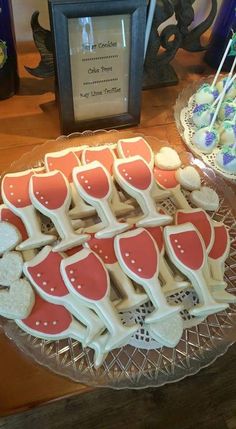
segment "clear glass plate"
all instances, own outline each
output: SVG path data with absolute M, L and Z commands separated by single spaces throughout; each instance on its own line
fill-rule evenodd
M 94 386 L 103 386 L 116 389 L 129 388 L 138 389 L 153 386 L 160 386 L 164 384 L 177 381 L 196 372 L 212 363 L 215 359 L 226 352 L 228 348 L 236 339 L 236 305 L 231 305 L 228 310 L 209 317 L 197 326 L 187 311 L 189 300 L 191 305 L 197 302 L 196 296 L 188 291 L 173 295 L 170 299 L 184 303 L 185 309 L 182 314 L 186 328 L 177 347 L 171 349 L 163 347 L 151 339 L 148 332 L 141 328 L 129 345 L 111 352 L 101 368 L 97 369 L 93 367 L 91 350 L 87 348 L 83 350 L 78 342 L 70 339 L 58 341 L 41 340 L 25 333 L 12 321 L 5 319 L 0 319 L 0 325 L 8 337 L 13 340 L 20 349 L 38 363 L 61 375 L 68 377 L 75 381 Z M 223 179 L 218 176 L 201 161 L 194 159 L 190 153 L 183 152 L 179 154 L 184 165 L 194 164 L 202 176 L 202 181 L 216 190 L 220 198 L 220 207 L 218 211 L 211 213 L 213 219 L 224 222 L 229 228 L 231 243 L 230 255 L 226 262 L 225 278 L 230 292 L 236 293 L 236 233 L 235 210 L 231 203 L 235 201 L 235 196 Z M 77 146 L 86 144 L 95 145 L 114 143 L 120 138 L 134 137 L 136 134 L 126 131 L 122 132 L 112 131 L 106 132 L 101 130 L 94 132 L 89 131 L 82 134 L 74 134 L 67 137 L 63 136 L 56 140 L 49 141 L 42 145 L 37 147 L 12 164 L 8 171 L 17 171 L 42 165 L 42 161 L 45 153 L 66 148 L 72 146 Z M 151 310 L 148 304 L 131 313 L 124 314 L 124 320 L 135 319 L 141 322 L 144 314 Z M 144 136 L 155 152 L 168 143 L 151 136 Z M 175 208 L 171 202 L 165 202 L 165 209 L 173 214 Z
M 183 140 L 187 146 L 190 151 L 196 156 L 202 160 L 207 166 L 213 169 L 216 173 L 229 180 L 235 183 L 236 179 L 236 174 L 231 173 L 224 171 L 217 165 L 216 160 L 216 156 L 220 149 L 220 147 L 216 147 L 211 153 L 207 154 L 203 154 L 192 142 L 192 138 L 196 128 L 192 120 L 192 116 L 193 110 L 196 104 L 194 95 L 199 87 L 204 83 L 210 83 L 214 80 L 214 76 L 209 76 L 191 84 L 185 87 L 179 95 L 176 101 L 174 108 L 174 114 L 177 128 Z

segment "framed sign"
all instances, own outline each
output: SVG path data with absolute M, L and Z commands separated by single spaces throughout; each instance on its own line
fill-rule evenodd
M 88 129 L 117 128 L 139 124 L 140 112 L 146 17 L 146 0 L 49 0 L 49 9 L 51 26 L 53 33 L 58 96 L 62 132 L 66 133 Z

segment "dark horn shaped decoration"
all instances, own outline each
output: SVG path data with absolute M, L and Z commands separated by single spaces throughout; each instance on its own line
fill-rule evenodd
M 144 67 L 143 88 L 146 89 L 150 88 L 178 84 L 178 78 L 173 68 L 170 64 L 179 48 L 182 48 L 191 52 L 195 52 L 204 50 L 208 47 L 203 47 L 201 43 L 201 36 L 212 24 L 217 12 L 217 0 L 211 0 L 211 8 L 209 14 L 204 21 L 192 29 L 188 29 L 194 19 L 194 12 L 193 5 L 196 0 L 157 0 L 145 61 Z M 41 60 L 38 66 L 34 69 L 29 67 L 25 67 L 28 72 L 34 76 L 42 78 L 50 77 L 54 76 L 54 67 L 51 32 L 45 29 L 38 22 L 39 12 L 37 11 L 32 14 L 31 25 L 35 44 L 41 56 Z M 167 25 L 159 34 L 158 28 L 161 24 L 173 16 L 176 18 L 176 24 Z
M 36 68 L 32 68 L 25 66 L 25 69 L 32 75 L 36 77 L 43 78 L 52 77 L 55 75 L 53 55 L 53 49 L 52 36 L 51 31 L 45 29 L 40 25 L 38 20 L 39 16 L 39 11 L 35 11 L 31 18 L 31 27 L 32 29 L 34 42 L 40 54 L 41 58 L 39 64 Z

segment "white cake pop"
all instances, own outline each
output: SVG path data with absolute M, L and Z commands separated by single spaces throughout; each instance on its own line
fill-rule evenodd
M 211 153 L 215 147 L 216 147 L 219 142 L 219 132 L 215 129 L 211 129 L 210 131 L 209 127 L 203 127 L 195 132 L 195 133 L 192 140 L 194 145 L 203 153 Z
M 216 87 L 211 85 L 212 84 L 205 83 L 204 84 L 200 86 L 195 95 L 195 99 L 197 104 L 209 104 L 213 102 L 218 97 L 219 93 Z
M 236 143 L 236 120 L 235 122 L 236 117 L 235 116 L 233 121 L 224 121 L 221 126 L 219 131 L 220 133 L 220 144 L 222 145 L 226 144 L 228 145 Z
M 225 99 L 227 100 L 231 98 L 231 99 L 236 97 L 236 84 L 234 81 L 228 88 L 225 95 Z M 220 80 L 216 85 L 216 87 L 219 93 L 222 93 L 223 90 L 227 81 L 228 77 L 228 76 Z
M 220 150 L 216 156 L 216 164 L 223 170 L 230 173 L 236 173 L 236 144 L 232 144 L 234 145 L 224 145 Z
M 234 99 L 229 99 L 228 101 L 224 101 L 221 106 L 218 117 L 221 121 L 226 121 L 230 120 L 230 121 L 234 118 L 236 111 L 236 100 Z
M 209 104 L 197 104 L 193 110 L 192 119 L 195 125 L 199 128 L 205 127 L 209 125 L 210 124 L 213 117 L 214 112 L 213 108 L 214 107 Z

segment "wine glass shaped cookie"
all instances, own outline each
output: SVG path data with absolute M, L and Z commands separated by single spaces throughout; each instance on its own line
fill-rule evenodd
M 191 208 L 187 200 L 181 191 L 180 185 L 176 177 L 176 171 L 174 170 L 163 170 L 155 166 L 154 169 L 154 176 L 156 181 L 159 186 L 163 189 L 169 190 L 173 198 L 175 203 L 178 208 L 184 208 L 188 209 Z
M 56 170 L 53 172 L 32 176 L 30 182 L 30 197 L 35 207 L 41 212 L 50 218 L 54 224 L 61 238 L 60 243 L 55 246 L 53 250 L 56 251 L 63 251 L 83 243 L 85 241 L 90 237 L 85 234 L 76 234 L 73 229 L 71 222 L 68 216 L 68 212 L 71 200 L 69 184 L 63 173 Z
M 97 161 L 95 161 L 85 166 L 77 167 L 73 171 L 73 180 L 78 191 L 86 201 L 96 208 L 96 210 L 102 222 L 99 226 L 102 229 L 95 234 L 96 238 L 108 238 L 112 237 L 118 233 L 127 230 L 130 226 L 126 223 L 121 223 L 117 221 L 111 209 L 112 187 L 112 181 L 111 177 L 104 166 Z
M 166 248 L 170 259 L 179 269 L 184 274 L 189 278 L 199 298 L 199 304 L 189 310 L 190 314 L 197 316 L 206 316 L 228 308 L 226 304 L 218 303 L 215 301 L 210 292 L 207 285 L 202 271 L 206 260 L 206 252 L 204 243 L 198 231 L 192 223 L 186 223 L 185 224 L 176 226 L 167 226 L 164 230 L 164 236 Z
M 67 179 L 70 185 L 71 194 L 73 207 L 69 212 L 70 217 L 74 219 L 90 216 L 95 214 L 94 208 L 86 204 L 81 197 L 77 192 L 74 185 L 72 175 L 72 171 L 74 167 L 81 165 L 79 159 L 75 153 L 70 149 L 66 149 L 58 152 L 49 153 L 45 155 L 45 164 L 47 171 L 51 171 L 56 170 L 61 171 Z
M 69 338 L 77 340 L 83 345 L 86 337 L 86 328 L 84 327 L 78 322 L 73 317 L 68 310 L 62 306 L 46 302 L 43 298 L 36 294 L 35 299 L 35 304 L 29 316 L 22 320 L 16 320 L 17 325 L 24 331 L 35 337 L 54 341 Z M 95 367 L 99 367 L 103 362 L 107 354 L 104 350 L 104 347 L 107 340 L 107 335 L 104 335 L 93 341 L 88 346 L 95 350 L 94 363 Z
M 153 238 L 149 232 L 142 228 L 138 228 L 119 235 L 115 237 L 115 250 L 117 258 L 122 268 L 128 276 L 142 286 L 149 297 L 155 308 L 155 309 L 150 315 L 145 318 L 145 323 L 150 323 L 158 321 L 162 319 L 170 319 L 180 311 L 182 307 L 169 305 L 162 290 L 158 277 L 159 271 L 159 250 Z
M 112 176 L 113 172 L 113 164 L 116 158 L 114 151 L 112 150 L 110 146 L 102 146 L 98 147 L 91 147 L 84 150 L 82 154 L 82 163 L 85 165 L 90 163 L 94 161 L 98 161 L 107 169 L 108 173 Z M 112 190 L 111 205 L 114 213 L 118 215 L 122 215 L 127 213 L 133 210 L 135 208 L 131 205 L 126 203 L 121 202 L 118 190 L 113 181 L 112 186 Z
M 159 269 L 160 277 L 163 283 L 162 289 L 165 295 L 169 295 L 186 288 L 190 286 L 189 282 L 184 280 L 180 280 L 174 275 L 165 258 L 164 253 L 165 253 L 163 233 L 163 227 L 154 227 L 145 229 L 150 233 L 154 240 L 158 248 L 160 260 L 159 261 Z
M 235 296 L 227 292 L 225 289 L 227 285 L 224 280 L 225 262 L 229 255 L 230 249 L 230 240 L 229 233 L 226 227 L 223 223 L 213 221 L 214 235 L 214 241 L 211 249 L 208 255 L 208 260 L 212 276 L 215 282 L 219 282 L 218 286 L 213 285 L 214 294 L 217 294 L 217 297 L 223 301 L 230 302 L 235 302 Z
M 116 308 L 121 311 L 131 310 L 145 303 L 148 299 L 146 294 L 142 293 L 137 293 L 131 281 L 125 274 L 118 263 L 116 255 L 114 249 L 114 238 L 104 239 L 97 239 L 93 237 L 84 245 L 89 248 L 93 251 L 101 258 L 107 269 L 113 282 L 119 293 L 122 299 L 122 301 L 116 305 Z
M 206 250 L 206 254 L 209 255 L 213 245 L 215 238 L 214 228 L 211 220 L 205 211 L 201 209 L 194 209 L 190 210 L 179 210 L 176 212 L 176 216 L 175 220 L 178 225 L 188 222 L 192 223 L 196 228 L 200 234 L 205 245 Z M 235 298 L 234 296 L 224 291 L 226 284 L 223 280 L 217 280 L 212 277 L 210 270 L 209 264 L 209 260 L 207 258 L 203 267 L 203 274 L 209 288 L 215 300 L 221 302 L 228 302 L 227 299 L 234 300 Z
M 66 287 L 62 278 L 60 270 L 60 264 L 64 257 L 60 254 L 52 251 L 51 246 L 45 246 L 37 255 L 37 256 L 30 261 L 24 264 L 24 273 L 41 297 L 47 301 L 56 304 L 62 305 L 87 327 L 87 334 L 84 343 L 88 344 L 91 340 L 103 330 L 105 329 L 104 325 L 100 319 L 96 315 L 96 314 L 81 304 L 77 297 L 70 293 Z
M 154 154 L 150 146 L 144 138 L 140 136 L 141 137 L 137 137 L 125 139 L 120 139 L 117 144 L 117 151 L 120 158 L 129 158 L 134 156 L 138 156 L 145 160 L 149 166 L 151 170 L 153 170 L 154 162 Z M 166 199 L 170 195 L 168 191 L 164 191 L 157 187 L 155 182 L 152 190 L 155 200 L 160 201 Z
M 153 226 L 164 225 L 170 223 L 172 219 L 171 216 L 158 212 L 154 201 L 151 194 L 154 182 L 153 174 L 147 162 L 139 156 L 135 156 L 131 158 L 120 160 L 116 160 L 114 164 L 114 174 L 117 181 L 123 189 L 137 200 L 144 214 L 144 216 L 135 224 L 138 226 Z
M 102 320 L 110 333 L 110 336 L 104 350 L 109 351 L 127 343 L 130 337 L 134 334 L 138 327 L 137 325 L 129 327 L 125 327 L 122 323 L 116 310 L 109 298 L 110 288 L 110 281 L 108 273 L 101 259 L 93 252 L 89 249 L 83 249 L 82 251 L 66 259 L 62 260 L 61 265 L 61 272 L 64 280 L 69 291 L 74 294 L 85 304 L 96 312 Z
M 1 188 L 2 198 L 6 206 L 23 221 L 27 231 L 28 238 L 19 244 L 17 249 L 22 251 L 24 250 L 38 248 L 55 241 L 56 237 L 52 235 L 46 235 L 41 232 L 41 225 L 35 209 L 31 201 L 29 194 L 29 183 L 34 174 L 32 170 L 27 170 L 22 172 L 6 174 L 3 179 Z

